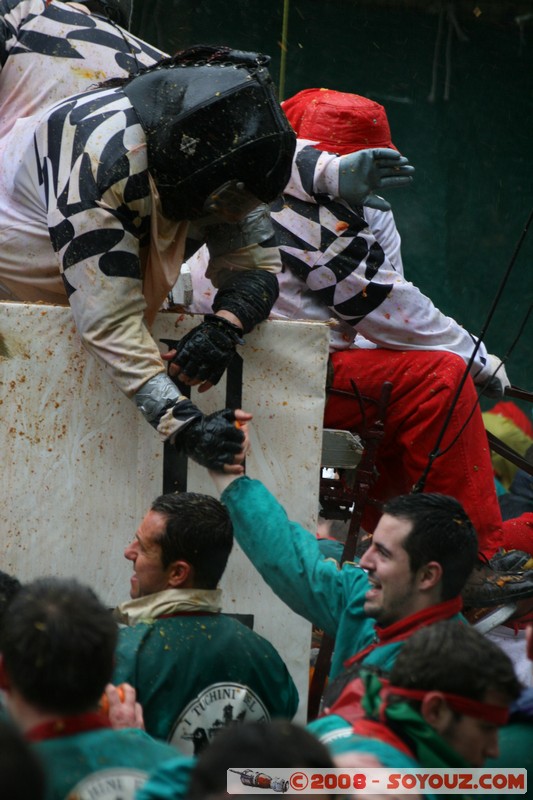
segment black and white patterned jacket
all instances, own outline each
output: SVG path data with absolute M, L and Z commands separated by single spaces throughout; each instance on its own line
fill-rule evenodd
M 404 277 L 400 249 L 400 239 L 392 214 L 365 207 L 352 208 L 338 198 L 338 187 L 331 179 L 331 167 L 337 160 L 336 156 L 316 149 L 304 140 L 299 140 L 291 178 L 283 194 L 271 207 L 284 269 L 279 277 L 280 294 L 272 315 L 283 318 L 335 320 L 331 335 L 331 349 L 338 350 L 353 347 L 381 347 L 400 350 L 445 350 L 455 353 L 468 362 L 476 340 L 458 323 L 438 310 L 430 299 Z M 481 343 L 472 372 L 473 377 L 480 382 L 489 376 L 486 348 Z
M 391 211 L 386 212 L 367 207 L 352 208 L 338 198 L 338 157 L 318 150 L 305 140 L 298 140 L 291 178 L 282 196 L 270 206 L 284 269 L 278 277 L 280 293 L 271 313 L 271 318 L 328 321 L 330 325 L 330 347 L 332 351 L 359 348 L 371 349 L 377 347 L 401 350 L 447 350 L 469 360 L 475 341 L 474 337 L 453 319 L 439 311 L 428 297 L 404 277 L 400 237 Z M 193 299 L 191 309 L 198 312 L 206 311 L 215 291 L 206 276 L 207 252 L 203 249 L 189 260 L 193 283 Z M 485 346 L 481 344 L 471 374 L 479 384 L 490 375 Z
M 205 230 L 190 231 L 189 223 L 164 219 L 148 169 L 146 137 L 131 104 L 121 88 L 93 88 L 100 80 L 127 75 L 141 64 L 152 65 L 163 54 L 100 18 L 89 16 L 62 3 L 39 0 L 0 0 L 0 102 L 5 123 L 0 141 L 0 159 L 5 168 L 0 171 L 0 299 L 70 303 L 78 332 L 86 348 L 101 362 L 119 388 L 139 406 L 164 439 L 173 436 L 181 424 L 170 411 L 162 418 L 156 410 L 179 398 L 179 392 L 167 376 L 165 367 L 148 327 L 176 279 L 185 257 L 202 245 Z M 246 253 L 218 252 L 211 266 L 231 267 L 233 254 L 239 258 L 239 269 L 264 268 L 274 273 L 282 269 L 277 248 L 263 246 L 263 233 L 247 259 Z

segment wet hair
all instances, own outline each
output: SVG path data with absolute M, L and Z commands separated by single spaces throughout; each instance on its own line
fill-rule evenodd
M 8 800 L 44 800 L 45 794 L 45 776 L 43 767 L 37 755 L 16 727 L 10 721 L 0 718 L 0 786 L 2 790 L 2 796 Z
M 402 545 L 408 555 L 411 570 L 414 574 L 419 568 L 431 561 L 436 561 L 442 566 L 441 599 L 445 601 L 459 595 L 475 565 L 478 557 L 478 541 L 476 531 L 461 504 L 453 497 L 432 493 L 416 493 L 397 497 L 384 505 L 383 512 L 395 517 L 409 521 L 412 527 Z
M 103 605 L 91 589 L 72 579 L 43 578 L 24 585 L 15 596 L 4 619 L 0 633 L 0 650 L 3 654 L 5 670 L 11 683 L 27 701 L 42 711 L 68 715 L 85 712 L 95 707 L 112 675 L 117 634 L 117 627 L 110 610 Z
M 408 638 L 401 650 L 390 673 L 390 685 L 430 691 L 435 690 L 463 696 L 473 700 L 483 701 L 488 690 L 496 690 L 512 701 L 518 697 L 522 687 L 516 676 L 512 662 L 503 650 L 468 624 L 455 620 L 447 620 L 424 627 Z M 416 706 L 418 701 L 412 701 Z
M 182 559 L 194 567 L 194 586 L 198 588 L 213 589 L 217 586 L 224 572 L 233 544 L 233 528 L 228 512 L 221 502 L 211 496 L 192 492 L 161 494 L 151 505 L 151 510 L 166 516 L 165 530 L 158 540 L 162 553 L 162 563 L 164 568 L 174 561 Z
M 285 720 L 276 720 L 266 723 L 254 722 L 244 723 L 221 729 L 208 746 L 201 752 L 191 774 L 187 800 L 205 800 L 210 797 L 226 796 L 227 772 L 229 768 L 241 767 L 261 770 L 268 766 L 280 768 L 293 767 L 322 768 L 334 766 L 331 755 L 325 745 L 304 728 Z

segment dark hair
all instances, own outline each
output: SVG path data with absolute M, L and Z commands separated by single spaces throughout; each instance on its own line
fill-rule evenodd
M 390 673 L 390 683 L 394 686 L 431 691 L 435 690 L 463 696 L 474 700 L 483 701 L 488 690 L 496 690 L 512 700 L 518 697 L 522 687 L 516 676 L 512 662 L 503 650 L 469 625 L 456 620 L 448 620 L 429 625 L 416 632 L 405 642 Z
M 117 634 L 117 627 L 110 610 L 103 605 L 92 590 L 73 579 L 43 578 L 24 585 L 12 601 L 9 614 L 4 617 L 0 638 L 0 646 L 9 680 L 27 701 L 41 710 L 58 714 L 74 714 L 83 712 L 95 707 L 112 675 Z
M 446 495 L 426 493 L 416 493 L 397 497 L 384 505 L 383 512 L 395 517 L 411 521 L 412 527 L 402 545 L 408 555 L 412 573 L 431 561 L 436 561 L 442 566 L 441 597 L 443 601 L 459 595 L 477 560 L 478 554 L 478 543 L 476 531 L 461 504 L 454 498 Z
M 227 784 L 227 769 L 236 767 L 254 768 L 259 771 L 267 767 L 298 767 L 321 768 L 334 766 L 331 755 L 325 745 L 304 728 L 285 720 L 275 720 L 267 723 L 254 722 L 238 724 L 221 730 L 200 754 L 191 774 L 187 800 L 204 800 L 210 796 L 225 796 Z
M 228 512 L 221 502 L 211 496 L 192 492 L 162 494 L 151 504 L 151 509 L 165 516 L 167 520 L 164 533 L 159 540 L 162 552 L 162 561 L 164 569 L 175 560 L 182 559 L 194 567 L 194 586 L 199 588 L 214 589 L 218 585 L 226 566 L 233 544 L 233 528 Z
M 16 578 L 5 572 L 0 569 L 0 626 L 9 604 L 20 589 L 21 585 L 20 581 Z
M 45 777 L 43 767 L 38 757 L 13 723 L 0 718 L 0 785 L 3 797 L 7 800 L 44 800 L 45 794 Z

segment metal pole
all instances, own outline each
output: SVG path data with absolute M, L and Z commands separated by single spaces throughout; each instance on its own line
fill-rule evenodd
M 281 48 L 280 73 L 278 92 L 280 103 L 284 98 L 286 66 L 288 24 L 289 14 L 289 0 L 284 0 L 283 7 L 283 16 L 281 38 L 280 46 Z

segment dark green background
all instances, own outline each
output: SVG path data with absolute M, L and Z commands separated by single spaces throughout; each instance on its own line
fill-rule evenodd
M 407 277 L 432 298 L 436 305 L 477 335 L 481 330 L 533 206 L 533 2 L 519 3 L 493 2 L 358 2 L 354 0 L 290 0 L 286 6 L 282 0 L 134 0 L 133 32 L 169 52 L 197 43 L 218 43 L 271 54 L 273 77 L 279 84 L 284 7 L 288 9 L 284 98 L 306 87 L 325 87 L 367 95 L 386 106 L 394 142 L 417 168 L 413 187 L 389 192 L 403 243 L 402 250 Z M 532 223 L 486 337 L 487 349 L 503 357 L 515 339 L 533 298 L 533 227 Z M 531 348 L 533 321 L 531 317 L 506 366 L 512 383 L 533 390 Z M 436 47 L 441 7 L 455 7 L 460 38 L 444 13 L 442 43 Z M 445 98 L 447 40 L 449 33 L 449 98 Z M 521 27 L 514 17 L 531 14 Z M 519 404 L 531 414 L 531 405 Z M 428 99 L 433 84 L 434 102 Z M 437 74 L 433 82 L 434 58 Z

